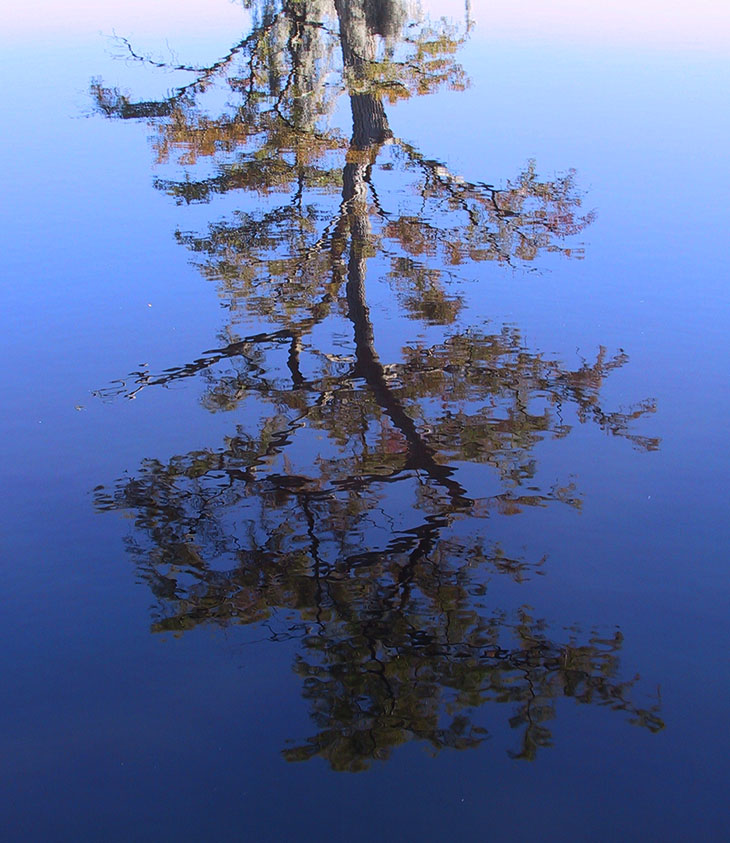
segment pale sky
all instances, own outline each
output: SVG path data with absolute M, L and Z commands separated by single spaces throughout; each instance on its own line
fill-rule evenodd
M 502 38 L 615 47 L 682 48 L 688 47 L 730 54 L 730 0 L 559 0 L 471 0 L 472 16 L 477 22 L 474 38 Z M 245 19 L 240 6 L 228 0 L 27 0 L 22 3 L 7 4 L 3 12 L 2 40 L 48 35 L 90 35 L 96 33 L 140 34 L 162 38 L 227 35 L 231 31 L 240 32 Z M 433 15 L 463 16 L 464 0 L 422 0 L 422 5 Z

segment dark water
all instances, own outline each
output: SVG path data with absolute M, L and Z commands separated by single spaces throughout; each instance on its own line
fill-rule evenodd
M 455 7 L 450 21 L 418 17 L 405 3 L 256 3 L 227 41 L 202 35 L 190 41 L 191 59 L 141 39 L 41 39 L 35 62 L 22 64 L 23 45 L 5 51 L 17 81 L 3 90 L 3 398 L 4 746 L 2 771 L 5 835 L 15 840 L 292 839 L 719 839 L 727 833 L 728 549 L 727 475 L 728 169 L 727 56 L 712 52 L 502 42 Z

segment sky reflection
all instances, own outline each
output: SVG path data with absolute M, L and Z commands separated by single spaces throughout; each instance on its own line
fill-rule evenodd
M 463 4 L 457 0 L 423 0 L 420 5 L 432 17 L 462 17 L 466 6 L 476 25 L 475 38 L 590 45 L 618 48 L 668 49 L 696 49 L 715 52 L 730 48 L 730 4 L 721 0 L 699 0 L 689 3 L 678 0 L 615 0 L 603 3 L 586 3 L 579 0 L 515 0 L 509 3 L 495 3 L 488 0 L 472 0 Z M 139 0 L 110 0 L 100 3 L 89 0 L 71 0 L 62 4 L 49 0 L 35 0 L 26 4 L 12 4 L 4 12 L 4 35 L 14 38 L 24 35 L 52 34 L 68 36 L 95 32 L 128 34 L 133 33 L 162 38 L 221 36 L 243 28 L 240 4 L 223 0 L 208 3 L 205 16 L 201 20 L 198 0 L 159 0 L 152 4 Z

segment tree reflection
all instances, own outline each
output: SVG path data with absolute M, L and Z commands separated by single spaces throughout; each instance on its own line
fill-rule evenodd
M 211 411 L 239 409 L 247 420 L 219 447 L 143 463 L 136 475 L 96 494 L 97 507 L 130 512 L 138 529 L 129 544 L 143 578 L 158 599 L 153 629 L 180 632 L 204 623 L 264 625 L 273 638 L 298 638 L 297 664 L 317 733 L 284 754 L 292 761 L 323 755 L 335 769 L 358 771 L 409 739 L 427 740 L 435 749 L 475 747 L 487 735 L 477 716 L 486 701 L 506 703 L 521 737 L 516 757 L 531 759 L 549 740 L 557 697 L 619 709 L 654 731 L 662 726 L 656 713 L 630 702 L 632 682 L 619 678 L 620 636 L 566 634 L 554 639 L 550 627 L 523 610 L 514 615 L 487 608 L 485 571 L 500 571 L 520 580 L 544 561 L 512 557 L 484 534 L 488 516 L 557 503 L 581 506 L 573 485 L 541 480 L 533 450 L 540 442 L 569 435 L 572 417 L 645 449 L 657 448 L 657 440 L 635 434 L 631 422 L 654 409 L 650 401 L 625 410 L 607 410 L 600 395 L 604 379 L 628 358 L 601 350 L 576 369 L 525 347 L 518 330 L 487 331 L 464 328 L 449 280 L 477 261 L 527 264 L 542 252 L 574 253 L 568 243 L 592 218 L 581 214 L 573 174 L 542 182 L 532 164 L 502 188 L 465 180 L 390 132 L 385 103 L 467 81 L 453 57 L 466 32 L 414 18 L 400 0 L 255 2 L 252 32 L 216 64 L 193 70 L 194 80 L 159 101 L 137 102 L 97 81 L 91 87 L 98 109 L 108 117 L 149 120 L 159 162 L 176 160 L 185 174 L 155 182 L 179 202 L 207 202 L 217 195 L 238 192 L 240 208 L 202 233 L 177 232 L 218 288 L 231 317 L 220 347 L 159 374 L 136 372 L 101 394 L 135 397 L 142 389 L 201 374 L 206 384 L 204 403 Z M 406 316 L 443 327 L 440 340 L 406 345 L 398 361 L 380 361 L 365 286 L 370 258 L 396 290 Z M 349 99 L 353 129 L 348 142 L 328 121 L 342 90 Z M 481 462 L 497 484 L 489 495 L 468 488 L 463 466 Z M 212 114 L 205 100 L 217 84 L 236 97 L 236 104 Z M 345 351 L 331 338 L 347 319 L 353 340 Z M 254 323 L 257 330 L 241 334 L 241 325 Z

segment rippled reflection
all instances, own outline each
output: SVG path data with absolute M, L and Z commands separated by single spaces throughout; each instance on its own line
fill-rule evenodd
M 635 680 L 622 677 L 619 663 L 620 633 L 556 629 L 530 610 L 500 611 L 487 601 L 486 574 L 500 572 L 518 581 L 543 568 L 545 560 L 510 556 L 495 538 L 495 520 L 533 506 L 581 505 L 580 491 L 568 480 L 545 485 L 537 469 L 536 445 L 569 436 L 575 424 L 589 423 L 643 451 L 658 447 L 658 440 L 635 434 L 632 421 L 654 410 L 651 400 L 626 409 L 605 406 L 603 380 L 629 359 L 603 348 L 575 367 L 526 346 L 516 328 L 490 331 L 463 323 L 464 279 L 478 260 L 528 268 L 541 253 L 580 254 L 574 238 L 592 219 L 582 211 L 574 173 L 542 181 L 533 162 L 498 189 L 487 182 L 470 182 L 390 132 L 386 104 L 468 81 L 454 57 L 469 28 L 431 22 L 400 1 L 253 3 L 253 30 L 214 66 L 189 70 L 194 80 L 159 101 L 139 102 L 97 80 L 91 87 L 99 111 L 109 117 L 149 121 L 158 163 L 176 163 L 175 175 L 155 183 L 180 203 L 207 202 L 220 193 L 236 196 L 236 209 L 201 231 L 176 234 L 218 289 L 229 316 L 219 346 L 164 372 L 139 371 L 99 392 L 108 399 L 200 375 L 208 410 L 237 410 L 238 426 L 207 449 L 143 463 L 133 476 L 95 494 L 98 508 L 128 511 L 136 523 L 128 548 L 157 601 L 153 630 L 181 632 L 203 623 L 261 625 L 269 641 L 298 639 L 295 663 L 317 733 L 284 752 L 290 761 L 322 756 L 337 770 L 360 770 L 408 740 L 427 740 L 435 749 L 476 747 L 488 734 L 479 717 L 487 702 L 504 703 L 510 726 L 521 733 L 513 755 L 529 759 L 552 740 L 549 725 L 559 696 L 616 709 L 653 731 L 662 727 L 657 708 L 632 702 Z M 376 280 L 392 286 L 404 317 L 433 327 L 439 340 L 404 340 L 399 359 L 380 359 L 365 282 L 369 263 Z M 330 119 L 342 94 L 348 97 L 353 121 L 349 140 Z M 479 464 L 484 481 L 473 483 L 469 464 Z

